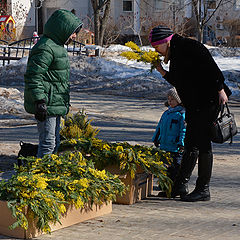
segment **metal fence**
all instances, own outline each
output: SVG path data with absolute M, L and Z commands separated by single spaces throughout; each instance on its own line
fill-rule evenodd
M 4 40 L 0 40 L 0 61 L 2 61 L 2 65 L 5 66 L 5 64 L 10 64 L 10 61 L 14 61 L 19 60 L 25 56 L 29 56 L 30 51 L 35 44 L 40 38 L 41 37 L 32 37 L 9 43 Z M 74 55 L 87 54 L 87 53 L 84 48 L 85 44 L 75 41 L 74 41 L 70 44 L 66 45 L 66 50 Z

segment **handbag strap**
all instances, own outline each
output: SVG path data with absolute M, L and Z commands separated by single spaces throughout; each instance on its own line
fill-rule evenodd
M 223 104 L 221 102 L 220 107 L 220 116 L 223 117 L 225 106 L 227 110 L 227 114 L 230 115 L 230 111 L 227 103 Z
M 220 117 L 222 118 L 223 117 L 224 109 L 224 104 L 221 103 L 220 106 Z
M 230 111 L 227 103 L 225 103 L 226 108 L 229 115 L 230 115 Z
M 230 124 L 230 140 L 229 144 L 232 144 L 233 140 L 233 126 L 234 125 Z M 228 115 L 230 116 L 230 111 L 227 103 L 225 103 L 225 104 L 227 111 Z
M 220 109 L 220 115 L 222 119 L 224 112 L 225 105 L 226 106 L 227 112 L 227 113 L 230 117 L 230 113 L 231 114 L 227 103 L 223 104 L 221 102 Z M 232 144 L 233 140 L 233 133 L 232 135 L 233 129 L 232 124 L 230 124 L 230 140 L 229 144 Z
M 230 124 L 230 140 L 229 144 L 232 144 L 233 140 L 233 126 L 234 125 Z M 228 107 L 227 103 L 225 103 L 227 110 L 227 111 L 230 117 L 230 111 Z

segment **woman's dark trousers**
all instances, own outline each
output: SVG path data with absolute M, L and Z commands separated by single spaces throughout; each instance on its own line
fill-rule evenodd
M 208 107 L 201 109 L 197 109 L 194 111 L 190 111 L 186 110 L 186 120 L 187 124 L 185 142 L 185 147 L 180 169 L 173 187 L 172 197 L 180 196 L 183 201 L 191 201 L 210 200 L 209 185 L 210 180 L 212 172 L 213 160 L 212 148 L 211 143 L 211 133 L 210 129 L 212 122 L 217 118 L 218 109 L 216 105 L 213 104 Z M 193 171 L 197 161 L 198 159 L 198 177 L 196 183 L 195 189 L 192 193 L 188 194 L 188 189 L 187 184 Z

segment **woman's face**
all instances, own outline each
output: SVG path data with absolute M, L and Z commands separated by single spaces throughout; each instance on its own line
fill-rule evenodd
M 155 50 L 156 51 L 161 54 L 161 55 L 166 56 L 168 47 L 169 47 L 170 43 L 170 41 L 169 41 L 165 43 L 164 43 L 154 46 Z
M 179 105 L 179 104 L 176 100 L 176 99 L 171 96 L 168 96 L 168 102 L 169 106 L 173 108 Z

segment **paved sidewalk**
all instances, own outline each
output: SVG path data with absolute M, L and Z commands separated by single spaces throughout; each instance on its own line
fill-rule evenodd
M 211 184 L 211 193 L 212 197 L 211 201 L 191 203 L 182 202 L 178 200 L 160 198 L 153 196 L 139 202 L 133 205 L 119 205 L 113 204 L 113 209 L 112 213 L 101 217 L 83 222 L 70 227 L 53 232 L 51 235 L 43 235 L 37 238 L 39 240 L 46 240 L 50 239 L 59 240 L 152 240 L 180 240 L 184 239 L 193 240 L 240 240 L 240 234 L 240 133 L 234 138 L 234 142 L 231 146 L 227 143 L 219 145 L 214 143 L 214 161 L 213 174 Z M 84 106 L 89 116 L 94 118 L 93 124 L 97 126 L 101 129 L 99 136 L 112 141 L 123 141 L 127 140 L 133 143 L 138 142 L 142 144 L 151 145 L 151 137 L 158 120 L 164 108 L 163 104 L 156 101 L 141 100 L 121 98 L 108 96 L 88 95 L 74 93 L 72 97 L 72 104 L 74 108 L 81 108 Z M 237 121 L 238 126 L 240 126 L 240 103 L 235 101 L 231 101 L 231 109 L 234 113 Z M 196 178 L 197 170 L 197 165 L 190 182 L 190 189 L 193 189 Z M 0 134 L 6 137 L 11 134 L 10 130 L 0 129 Z M 18 131 L 27 138 L 30 132 L 26 132 L 26 128 L 21 128 L 25 131 Z M 9 145 L 16 146 L 17 142 L 9 141 Z M 0 236 L 0 239 L 15 239 L 7 237 Z M 0 135 L 0 142 L 5 141 Z M 156 190 L 153 195 L 157 195 Z M 31 125 L 30 129 L 34 129 Z

